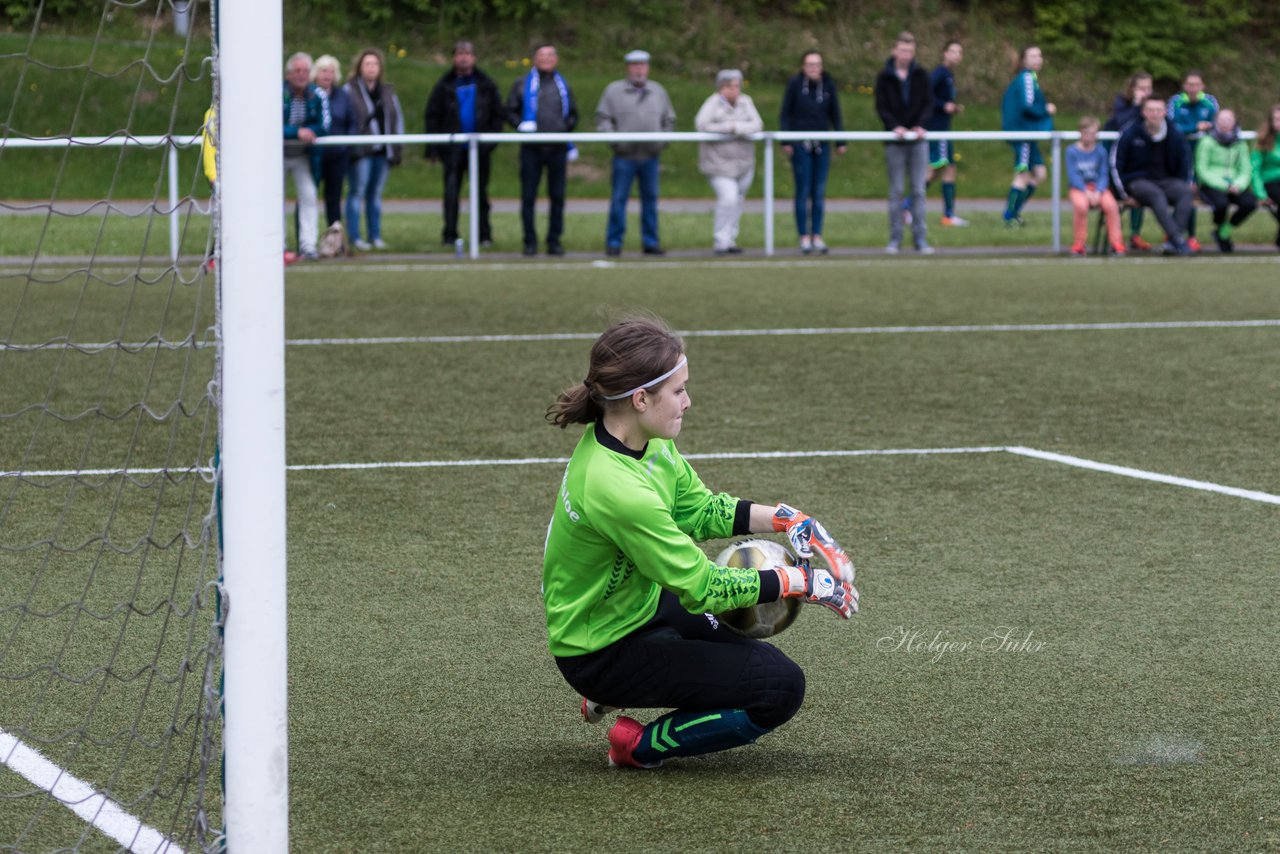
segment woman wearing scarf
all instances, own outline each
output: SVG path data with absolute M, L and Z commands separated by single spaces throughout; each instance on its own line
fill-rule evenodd
M 1251 190 L 1253 179 L 1251 158 L 1248 144 L 1240 138 L 1238 126 L 1232 109 L 1221 109 L 1216 116 L 1213 129 L 1202 137 L 1195 149 L 1195 169 L 1200 193 L 1213 209 L 1214 237 L 1221 252 L 1229 253 L 1235 250 L 1231 235 L 1256 209 L 1258 202 Z M 1234 204 L 1237 208 L 1228 220 L 1229 207 Z
M 346 220 L 353 247 L 361 251 L 387 248 L 381 236 L 381 201 L 389 167 L 400 164 L 403 146 L 375 143 L 367 146 L 354 146 L 351 151 L 350 189 L 346 205 Z M 361 135 L 401 134 L 405 132 L 403 114 L 393 86 L 383 79 L 384 60 L 380 51 L 370 48 L 360 52 L 355 61 L 352 76 L 347 86 L 355 124 L 355 133 Z M 364 205 L 367 222 L 368 241 L 361 239 L 360 216 L 361 201 Z

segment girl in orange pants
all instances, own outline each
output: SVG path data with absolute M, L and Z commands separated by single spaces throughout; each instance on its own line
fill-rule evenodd
M 1118 204 L 1109 189 L 1109 166 L 1106 152 L 1097 145 L 1099 122 L 1095 117 L 1085 116 L 1079 123 L 1080 141 L 1068 147 L 1066 154 L 1069 196 L 1073 206 L 1073 242 L 1071 253 L 1078 256 L 1084 256 L 1087 239 L 1088 212 L 1100 208 L 1106 224 L 1109 242 L 1116 256 L 1126 254 L 1122 234 Z

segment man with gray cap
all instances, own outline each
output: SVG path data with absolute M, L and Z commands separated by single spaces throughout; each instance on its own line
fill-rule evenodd
M 606 256 L 620 256 L 626 229 L 626 205 L 634 182 L 638 179 L 641 204 L 641 224 L 643 253 L 650 255 L 664 255 L 659 238 L 657 207 L 659 182 L 659 155 L 665 145 L 658 142 L 620 142 L 613 144 L 612 183 L 611 201 L 606 237 Z M 675 112 L 667 92 L 661 85 L 649 80 L 650 54 L 642 50 L 633 50 L 625 55 L 627 78 L 609 83 L 603 93 L 596 110 L 597 129 L 601 132 L 669 132 L 675 128 Z

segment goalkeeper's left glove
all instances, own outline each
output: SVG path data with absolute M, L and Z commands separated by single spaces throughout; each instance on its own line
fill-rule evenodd
M 820 522 L 787 504 L 778 504 L 772 518 L 773 530 L 786 534 L 796 552 L 799 559 L 806 561 L 812 557 L 815 551 L 824 559 L 833 575 L 840 581 L 852 584 L 855 577 L 854 566 L 843 550 Z
M 834 611 L 845 620 L 858 611 L 859 597 L 855 588 L 848 582 L 839 582 L 826 570 L 809 566 L 806 561 L 796 566 L 779 566 L 773 567 L 779 578 L 782 598 L 803 597 L 806 602 L 824 605 Z

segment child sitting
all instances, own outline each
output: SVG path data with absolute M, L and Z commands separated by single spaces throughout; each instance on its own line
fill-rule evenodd
M 1084 257 L 1087 237 L 1088 211 L 1100 208 L 1105 219 L 1109 242 L 1115 255 L 1122 256 L 1126 254 L 1122 235 L 1118 205 L 1109 188 L 1108 154 L 1097 145 L 1099 122 L 1096 117 L 1086 116 L 1079 122 L 1080 142 L 1067 147 L 1066 162 L 1070 197 L 1073 207 L 1073 243 L 1070 254 Z

